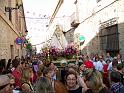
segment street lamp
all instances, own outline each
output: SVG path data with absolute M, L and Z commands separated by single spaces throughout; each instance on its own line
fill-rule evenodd
M 17 3 L 16 6 L 17 7 L 6 7 L 5 5 L 5 12 L 10 12 L 10 11 L 19 9 L 22 5 L 23 4 L 18 5 Z
M 22 5 L 23 4 L 18 5 L 17 3 L 16 6 L 17 7 L 6 7 L 5 5 L 5 12 L 9 12 L 9 19 L 11 22 L 11 14 L 12 10 L 16 10 L 20 8 Z

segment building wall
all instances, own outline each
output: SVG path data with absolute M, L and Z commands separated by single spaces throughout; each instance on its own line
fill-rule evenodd
M 120 53 L 122 54 L 123 60 L 124 58 L 124 6 L 123 8 L 124 4 L 124 0 L 121 0 L 121 2 L 119 2 L 119 6 L 117 7 L 119 7 L 118 12 L 119 10 L 119 17 L 120 15 L 118 22 L 119 20 L 118 28 L 119 34 L 120 32 L 119 37 L 119 43 Z
M 1 37 L 0 42 L 0 52 L 1 56 L 0 54 L 1 58 L 0 56 L 1 60 L 3 58 L 7 59 L 11 58 L 11 52 L 10 47 L 12 44 L 13 48 L 13 57 L 17 55 L 18 55 L 17 52 L 19 48 L 20 51 L 20 46 L 18 46 L 15 44 L 15 40 L 17 36 L 18 38 L 18 34 L 15 34 L 17 33 L 13 31 L 15 30 L 13 26 L 8 24 L 7 20 L 5 20 L 1 17 L 3 16 L 0 16 L 0 22 L 1 26 L 0 31 L 0 39 Z
M 5 6 L 8 7 L 6 6 L 15 7 L 16 3 L 17 3 L 16 0 L 9 0 L 11 1 L 11 5 L 13 6 L 10 6 L 8 0 L 4 0 L 0 1 L 0 59 L 7 59 L 7 60 L 11 58 L 15 58 L 13 57 L 17 56 L 21 57 L 22 55 L 22 49 L 21 45 L 17 45 L 15 42 L 15 39 L 20 36 L 19 33 L 20 32 L 25 32 L 26 26 L 24 18 L 22 22 L 21 20 L 19 24 L 16 19 L 17 19 L 15 15 L 15 12 L 16 10 L 12 10 L 12 21 L 9 20 L 9 16 L 8 12 L 5 12 Z M 16 29 L 18 28 L 17 25 L 14 24 L 22 25 L 22 29 Z M 24 15 L 22 12 L 21 14 Z M 19 11 L 19 9 L 17 10 L 18 11 Z M 17 13 L 19 14 L 18 12 Z
M 64 35 L 63 36 L 63 31 L 65 33 L 70 29 L 71 29 L 70 23 L 70 19 L 71 13 L 75 12 L 74 11 L 73 8 L 74 10 L 73 5 L 74 7 L 74 1 L 76 0 L 69 0 L 71 1 L 67 0 L 63 1 L 65 0 L 58 0 L 61 1 L 59 5 L 59 2 L 58 3 L 59 7 L 58 5 L 58 9 L 57 6 L 55 10 L 56 10 L 58 11 L 54 11 L 53 15 L 54 15 L 52 18 L 51 25 L 50 23 L 48 29 L 50 36 L 49 34 L 47 40 L 52 38 L 52 40 L 51 40 L 53 45 L 55 45 L 59 42 L 62 42 L 61 43 L 63 48 L 67 46 L 68 43 Z M 56 37 L 54 33 L 55 31 L 56 33 L 56 25 L 59 25 L 60 29 L 60 40 L 58 41 L 57 37 L 56 39 L 55 37 Z M 68 38 L 71 37 L 68 35 L 70 34 L 66 35 L 70 37 L 66 37 Z M 68 7 L 68 2 L 70 4 Z M 59 18 L 54 18 L 57 17 Z
M 80 14 L 79 12 L 80 22 L 81 24 L 79 26 L 75 31 L 75 33 L 80 33 L 86 37 L 86 41 L 83 46 L 82 49 L 84 49 L 85 52 L 86 50 L 88 54 L 91 54 L 93 52 L 101 54 L 101 53 L 105 54 L 105 51 L 100 51 L 100 47 L 99 38 L 97 38 L 97 34 L 99 33 L 101 24 L 102 23 L 108 20 L 113 18 L 117 18 L 118 29 L 119 35 L 119 43 L 120 53 L 121 53 L 123 57 L 124 55 L 124 48 L 123 50 L 124 42 L 124 29 L 123 31 L 124 27 L 124 0 L 102 0 L 99 2 L 98 3 L 94 0 L 87 0 L 87 3 L 86 1 L 82 2 L 82 0 L 78 0 L 79 6 L 79 10 Z M 95 45 L 94 43 L 95 41 Z M 95 39 L 96 38 L 98 39 Z M 95 49 L 96 48 L 98 49 Z

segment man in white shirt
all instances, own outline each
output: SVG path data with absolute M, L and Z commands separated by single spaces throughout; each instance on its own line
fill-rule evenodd
M 95 69 L 99 71 L 103 71 L 103 65 L 106 64 L 101 55 L 99 58 L 99 61 L 95 63 Z

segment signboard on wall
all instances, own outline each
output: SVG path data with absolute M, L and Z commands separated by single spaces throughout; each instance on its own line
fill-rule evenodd
M 23 39 L 19 37 L 17 38 L 16 38 L 15 42 L 17 43 L 15 44 L 21 45 L 23 43 Z
M 81 34 L 79 38 L 80 42 L 80 45 L 83 45 L 85 41 L 85 37 L 82 35 Z

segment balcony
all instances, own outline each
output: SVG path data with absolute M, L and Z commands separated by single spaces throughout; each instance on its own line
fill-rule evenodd
M 71 22 L 71 27 L 77 28 L 80 23 L 79 24 L 79 19 L 78 12 L 74 12 L 71 16 L 70 22 L 71 20 L 70 24 Z

